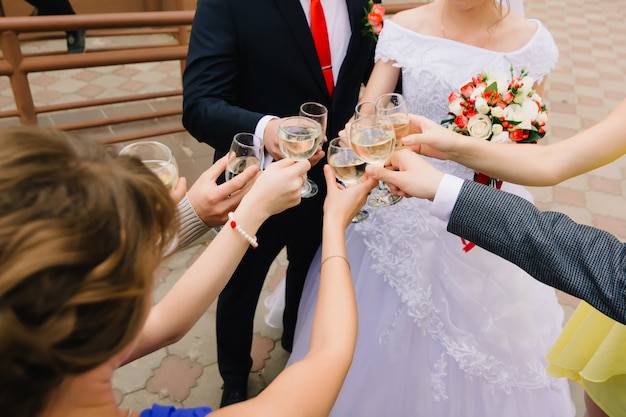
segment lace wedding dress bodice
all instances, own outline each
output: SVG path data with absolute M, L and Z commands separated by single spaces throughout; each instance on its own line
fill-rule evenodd
M 348 228 L 347 245 L 359 312 L 359 333 L 353 364 L 330 416 L 337 417 L 380 415 L 407 416 L 521 417 L 530 415 L 546 417 L 574 415 L 566 382 L 546 375 L 544 355 L 560 332 L 563 314 L 553 289 L 538 282 L 512 264 L 478 247 L 464 253 L 461 238 L 447 232 L 446 223 L 430 214 L 430 201 L 406 198 L 396 205 L 375 209 L 368 208 L 370 218 Z M 411 113 L 422 114 L 438 123 L 447 116 L 447 96 L 483 70 L 506 72 L 512 67 L 516 75 L 524 66 L 536 80 L 542 80 L 556 63 L 558 52 L 550 33 L 537 20 L 535 33 L 523 48 L 507 53 L 490 51 L 449 40 L 421 35 L 403 28 L 389 19 L 380 35 L 376 51 L 376 60 L 393 61 L 402 71 L 403 93 Z M 309 270 L 299 310 L 294 349 L 289 364 L 306 355 L 315 306 L 320 264 L 319 252 Z M 453 162 L 430 159 L 441 170 L 471 180 L 474 171 Z M 504 183 L 503 189 L 530 199 L 530 194 L 523 187 Z

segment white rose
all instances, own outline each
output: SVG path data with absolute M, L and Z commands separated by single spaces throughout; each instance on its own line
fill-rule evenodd
M 496 106 L 490 110 L 493 117 L 499 118 L 503 116 L 504 116 L 505 112 L 503 108 Z
M 449 103 L 448 108 L 450 112 L 457 116 L 463 113 L 464 108 L 460 105 L 464 100 L 463 98 L 457 98 L 457 99 Z
M 533 99 L 527 98 L 522 104 L 522 108 L 527 117 L 530 121 L 534 120 L 538 117 L 539 111 L 540 110 L 537 104 Z
M 493 136 L 498 135 L 503 132 L 503 128 L 502 125 L 498 124 L 493 124 L 492 129 Z
M 489 113 L 490 107 L 487 102 L 483 97 L 477 97 L 474 105 L 475 109 L 480 113 L 485 115 Z
M 502 132 L 498 134 L 494 134 L 491 139 L 491 142 L 496 143 L 505 144 L 514 143 L 514 142 L 510 140 L 508 132 Z
M 490 118 L 482 114 L 478 114 L 469 119 L 467 127 L 468 133 L 473 137 L 480 139 L 487 139 L 490 137 L 492 124 Z
M 516 120 L 515 118 L 515 114 L 519 111 L 521 111 L 521 107 L 517 104 L 513 104 L 513 102 L 503 109 L 503 115 L 505 119 L 505 120 L 512 121 Z

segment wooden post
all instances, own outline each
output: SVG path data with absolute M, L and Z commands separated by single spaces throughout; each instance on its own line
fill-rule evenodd
M 6 60 L 13 69 L 12 73 L 9 77 L 17 109 L 20 116 L 20 120 L 23 125 L 37 125 L 38 121 L 34 103 L 31 92 L 26 72 L 21 69 L 23 57 L 19 40 L 16 33 L 12 31 L 3 31 L 0 36 L 0 46 Z

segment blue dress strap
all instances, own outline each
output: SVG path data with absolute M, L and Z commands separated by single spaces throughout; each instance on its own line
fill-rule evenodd
M 208 407 L 182 408 L 178 409 L 172 406 L 163 406 L 154 404 L 151 409 L 147 409 L 141 412 L 140 417 L 204 417 L 213 411 Z

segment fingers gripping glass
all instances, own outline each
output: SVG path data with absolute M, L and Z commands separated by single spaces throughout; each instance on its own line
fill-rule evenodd
M 233 138 L 227 158 L 227 168 L 225 173 L 225 177 L 227 181 L 242 173 L 247 167 L 255 165 L 261 169 L 264 161 L 264 146 L 262 138 L 250 133 L 237 133 Z

